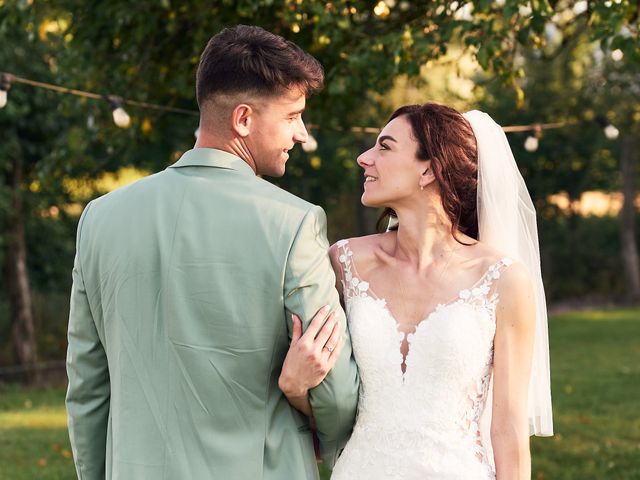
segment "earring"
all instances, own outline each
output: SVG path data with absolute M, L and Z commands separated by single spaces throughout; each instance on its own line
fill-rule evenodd
M 424 190 L 424 186 L 422 184 L 420 187 L 421 192 L 422 191 Z

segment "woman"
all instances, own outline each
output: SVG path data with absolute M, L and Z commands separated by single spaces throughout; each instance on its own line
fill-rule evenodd
M 330 252 L 346 312 L 362 383 L 356 422 L 352 436 L 333 470 L 334 479 L 530 479 L 529 433 L 552 435 L 545 303 L 540 274 L 534 209 L 501 128 L 480 111 L 463 115 L 448 107 L 429 103 L 398 108 L 380 134 L 375 146 L 357 158 L 365 177 L 362 203 L 371 207 L 384 207 L 397 225 L 385 233 L 336 242 Z M 304 391 L 322 380 L 323 369 L 318 367 L 313 375 L 296 345 L 296 335 L 283 368 L 280 386 L 293 404 L 309 413 Z M 330 352 L 338 345 L 336 337 L 323 334 L 320 347 Z M 333 355 L 322 357 L 330 367 Z

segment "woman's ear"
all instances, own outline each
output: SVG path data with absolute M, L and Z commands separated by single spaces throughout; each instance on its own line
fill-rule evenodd
M 421 166 L 421 170 L 419 184 L 421 190 L 423 190 L 430 184 L 435 181 L 435 176 L 432 169 L 432 163 L 430 160 L 425 166 Z
M 233 109 L 231 117 L 231 127 L 234 132 L 241 137 L 245 137 L 248 136 L 251 130 L 254 111 L 250 105 L 246 104 L 239 104 Z

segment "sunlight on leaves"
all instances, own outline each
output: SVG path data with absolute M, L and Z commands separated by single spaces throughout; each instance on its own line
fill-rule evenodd
M 94 196 L 110 192 L 116 189 L 128 185 L 150 174 L 148 171 L 135 168 L 135 167 L 128 166 L 119 168 L 115 173 L 109 172 L 105 173 L 96 178 L 83 178 L 79 179 L 73 178 L 67 178 L 63 179 L 63 188 L 74 201 L 84 201 Z

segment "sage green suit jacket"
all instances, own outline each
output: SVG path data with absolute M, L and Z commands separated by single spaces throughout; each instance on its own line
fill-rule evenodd
M 350 434 L 355 414 L 359 381 L 327 251 L 326 220 L 322 210 L 257 177 L 244 160 L 215 149 L 193 149 L 168 169 L 92 201 L 83 212 L 78 228 L 69 325 L 67 367 L 69 383 L 66 401 L 70 436 L 77 473 L 80 479 L 292 479 L 314 479 L 318 477 L 308 420 L 288 404 L 277 383 L 291 335 L 291 312 L 301 316 L 305 327 L 319 308 L 329 303 L 338 314 L 347 342 L 332 372 L 310 394 L 324 461 L 331 467 Z

